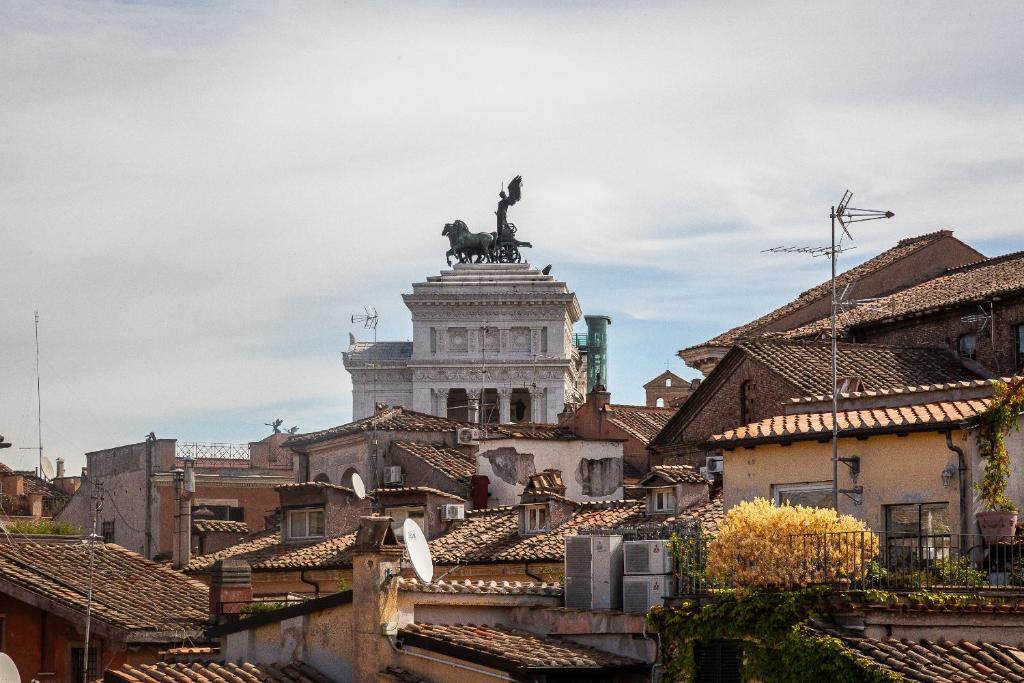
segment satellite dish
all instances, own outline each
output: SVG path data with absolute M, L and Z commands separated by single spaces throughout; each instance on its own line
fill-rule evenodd
M 424 583 L 431 583 L 434 571 L 432 556 L 431 557 L 425 536 L 416 522 L 408 517 L 403 524 L 403 535 L 413 568 L 419 580 Z
M 9 655 L 0 652 L 0 683 L 18 683 L 22 680 L 17 667 Z
M 41 458 L 41 472 L 47 480 L 53 479 L 55 475 L 54 465 L 50 458 L 44 455 Z M 0 682 L 2 682 L 3 678 L 0 678 Z
M 361 500 L 366 497 L 366 492 L 364 483 L 361 478 L 357 473 L 353 473 L 351 479 L 351 487 L 357 498 Z

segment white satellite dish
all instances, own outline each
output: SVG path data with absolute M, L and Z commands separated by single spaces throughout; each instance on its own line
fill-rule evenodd
M 403 535 L 413 568 L 419 580 L 424 583 L 428 583 L 432 581 L 434 571 L 433 562 L 425 536 L 417 523 L 412 518 L 407 518 L 403 524 Z
M 353 473 L 351 479 L 351 487 L 357 498 L 361 500 L 366 497 L 366 491 L 364 483 L 361 478 L 357 473 Z
M 0 653 L 0 683 L 20 683 L 21 679 L 19 671 L 10 656 L 4 653 Z
M 54 465 L 50 458 L 45 455 L 41 457 L 41 474 L 48 480 L 53 479 L 55 475 L 55 470 Z

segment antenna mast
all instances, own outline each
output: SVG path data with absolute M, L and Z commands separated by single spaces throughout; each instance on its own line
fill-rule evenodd
M 376 417 L 377 409 L 377 372 L 381 365 L 377 363 L 370 362 L 365 366 L 372 371 L 373 382 L 371 414 L 373 452 L 373 477 L 377 479 L 377 464 L 379 459 L 378 446 L 377 423 Z M 361 323 L 365 329 L 372 329 L 374 349 L 376 352 L 377 338 L 377 329 L 379 316 L 374 306 L 364 306 L 364 313 L 350 316 L 350 323 Z M 377 488 L 377 481 L 371 482 L 373 488 Z
M 37 392 L 37 448 L 22 448 L 26 450 L 37 450 L 38 454 L 37 461 L 37 475 L 44 476 L 42 464 L 43 456 L 43 449 L 41 423 L 41 392 L 40 369 L 39 338 L 39 314 L 37 309 L 34 313 L 35 339 L 35 361 Z

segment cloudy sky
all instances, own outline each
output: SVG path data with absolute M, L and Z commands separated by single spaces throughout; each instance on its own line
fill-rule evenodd
M 759 250 L 781 243 L 818 244 L 828 239 L 828 207 L 851 187 L 859 205 L 896 211 L 894 220 L 861 225 L 847 267 L 905 237 L 946 227 L 988 255 L 1020 249 L 1021 207 L 1024 203 L 1024 7 L 1019 3 L 826 3 L 267 3 L 49 2 L 8 0 L 0 5 L 0 432 L 15 444 L 4 460 L 30 466 L 35 436 L 33 310 L 40 310 L 44 438 L 47 452 L 79 466 L 83 452 L 140 440 L 146 432 L 186 440 L 246 441 L 262 437 L 274 416 L 307 430 L 342 423 L 351 417 L 350 383 L 341 363 L 352 313 L 371 303 L 381 312 L 380 339 L 408 339 L 412 329 L 399 293 L 444 266 L 441 226 L 456 217 L 489 231 L 499 184 L 518 173 L 525 177 L 524 199 L 510 212 L 538 267 L 548 263 L 577 293 L 585 312 L 611 315 L 611 388 L 616 401 L 641 402 L 643 382 L 667 367 L 692 377 L 673 353 L 785 302 L 828 275 L 822 260 L 764 255 Z

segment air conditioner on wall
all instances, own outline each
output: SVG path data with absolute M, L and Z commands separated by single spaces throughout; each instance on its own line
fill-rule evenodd
M 565 538 L 565 606 L 571 608 L 594 609 L 620 609 L 622 597 L 622 536 L 570 536 Z
M 670 573 L 662 575 L 626 576 L 623 580 L 623 611 L 635 613 L 646 613 L 654 606 L 663 604 L 663 599 L 671 595 L 671 589 L 672 577 Z
M 441 515 L 443 520 L 463 520 L 465 517 L 465 505 L 461 504 L 448 504 L 441 506 Z
M 706 466 L 709 474 L 723 474 L 724 460 L 722 456 L 708 456 L 706 460 Z
M 401 485 L 403 482 L 403 477 L 402 468 L 399 466 L 388 466 L 384 468 L 384 485 Z
M 627 541 L 623 543 L 624 566 L 624 574 L 631 575 L 667 574 L 672 572 L 672 559 L 667 540 L 641 540 L 639 541 Z
M 466 445 L 474 444 L 478 436 L 478 430 L 470 428 L 459 428 L 457 434 L 457 440 L 459 444 Z

